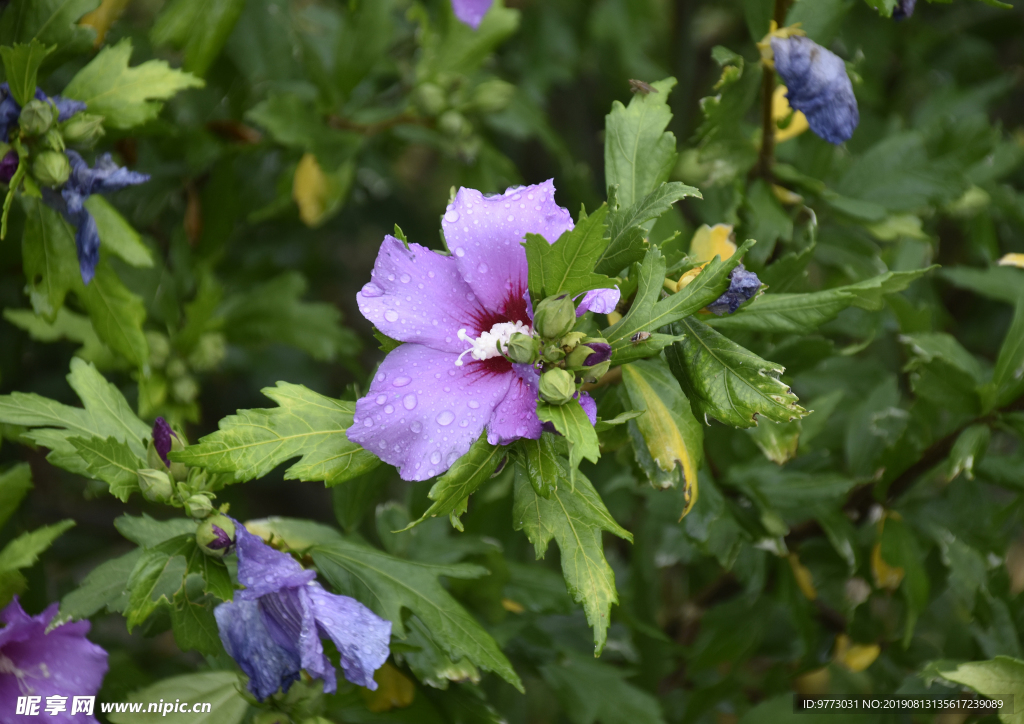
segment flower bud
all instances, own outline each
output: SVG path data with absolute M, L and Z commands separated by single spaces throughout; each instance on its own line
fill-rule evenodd
M 61 152 L 65 151 L 65 143 L 62 135 L 56 128 L 52 128 L 39 139 L 40 148 Z
M 139 487 L 144 498 L 152 502 L 169 502 L 173 495 L 173 489 L 170 478 L 165 471 L 153 469 L 139 469 L 137 473 Z
M 38 154 L 33 162 L 32 171 L 35 178 L 40 184 L 50 187 L 58 187 L 66 182 L 70 174 L 70 164 L 66 155 L 57 151 L 47 150 Z
M 610 361 L 605 361 L 605 362 L 586 368 L 583 373 L 585 382 L 597 383 L 607 374 L 610 368 Z
M 65 141 L 69 144 L 81 147 L 91 147 L 104 133 L 103 122 L 105 117 L 87 113 L 78 113 L 67 121 L 61 128 Z
M 579 345 L 566 357 L 566 365 L 571 368 L 579 368 L 590 367 L 600 364 L 609 360 L 611 356 L 611 346 L 603 338 L 589 338 Z
M 565 353 L 561 346 L 556 343 L 549 343 L 543 348 L 541 358 L 546 362 L 553 363 L 564 359 Z
M 208 517 L 214 510 L 211 500 L 207 495 L 199 493 L 193 495 L 186 500 L 184 504 L 186 514 L 193 518 L 200 519 Z
M 24 134 L 30 136 L 40 136 L 47 132 L 53 124 L 56 118 L 56 110 L 49 102 L 33 99 L 24 106 L 18 119 L 18 125 Z
M 514 362 L 524 364 L 529 364 L 534 362 L 538 353 L 539 341 L 535 337 L 522 333 L 516 333 L 510 338 L 505 350 L 508 357 Z
M 182 463 L 171 461 L 169 468 L 171 475 L 175 481 L 183 481 L 187 480 L 189 473 L 189 467 Z M 176 434 L 171 441 L 171 452 L 176 452 L 184 450 L 187 446 L 187 442 Z
M 438 120 L 438 126 L 445 134 L 453 137 L 457 137 L 466 133 L 469 129 L 469 124 L 465 117 L 457 111 L 450 110 L 443 113 Z
M 221 363 L 226 355 L 226 341 L 224 335 L 218 332 L 210 332 L 202 335 L 188 359 L 189 363 L 194 370 L 201 371 L 212 369 Z
M 553 405 L 561 405 L 571 400 L 576 392 L 576 387 L 574 377 L 570 372 L 556 368 L 546 371 L 541 375 L 539 385 L 539 392 L 542 399 Z
M 534 317 L 534 327 L 544 339 L 557 339 L 568 333 L 576 323 L 575 305 L 569 295 L 563 295 L 559 297 L 552 297 L 545 299 L 538 304 Z
M 501 111 L 509 105 L 516 91 L 515 85 L 499 79 L 492 79 L 481 84 L 474 90 L 473 102 L 477 109 L 485 113 L 491 113 Z
M 234 521 L 222 514 L 216 514 L 203 521 L 198 528 L 196 534 L 196 543 L 207 555 L 222 557 L 227 554 L 235 542 L 235 528 Z
M 447 101 L 443 89 L 434 83 L 423 83 L 416 88 L 413 94 L 414 101 L 419 109 L 428 116 L 435 116 L 443 112 L 447 106 Z

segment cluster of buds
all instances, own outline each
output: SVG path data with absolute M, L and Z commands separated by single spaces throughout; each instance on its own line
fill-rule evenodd
M 540 377 L 539 388 L 540 397 L 550 404 L 558 405 L 565 404 L 578 393 L 578 382 L 597 381 L 610 369 L 611 347 L 606 339 L 588 336 L 585 332 L 573 331 L 577 320 L 576 304 L 568 295 L 546 298 L 538 304 L 534 317 L 535 329 L 540 338 L 530 338 L 534 360 L 538 358 L 544 369 Z M 528 352 L 526 340 L 520 342 L 518 349 Z M 509 345 L 516 341 L 514 336 Z
M 465 77 L 449 74 L 442 74 L 432 80 L 419 83 L 412 95 L 413 112 L 433 119 L 437 129 L 448 138 L 459 155 L 472 158 L 479 153 L 481 142 L 471 119 L 474 115 L 496 113 L 506 108 L 514 97 L 516 90 L 514 85 L 503 80 L 494 78 L 472 86 Z
M 224 335 L 219 332 L 208 332 L 201 335 L 191 349 L 184 351 L 175 348 L 170 339 L 162 333 L 149 331 L 146 335 L 150 352 L 150 374 L 140 388 L 140 414 L 147 416 L 155 415 L 162 411 L 175 411 L 186 416 L 194 413 L 199 390 L 196 374 L 214 369 L 220 365 L 226 355 L 227 345 Z

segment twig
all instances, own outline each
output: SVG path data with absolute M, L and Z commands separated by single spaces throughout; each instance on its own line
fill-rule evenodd
M 765 65 L 763 69 L 762 88 L 762 140 L 757 167 L 757 174 L 768 182 L 773 181 L 772 168 L 774 164 L 775 140 L 775 124 L 773 116 L 773 99 L 775 88 L 775 71 Z M 784 27 L 789 5 L 789 0 L 775 0 L 773 19 L 778 27 Z

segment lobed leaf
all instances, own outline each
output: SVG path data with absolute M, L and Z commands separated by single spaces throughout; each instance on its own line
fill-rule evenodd
M 604 221 L 608 213 L 608 205 L 604 205 L 587 217 L 582 209 L 576 225 L 573 229 L 564 233 L 552 244 L 539 234 L 527 234 L 525 244 L 529 273 L 528 285 L 535 302 L 548 297 L 568 294 L 574 297 L 580 293 L 593 289 L 610 287 L 614 284 L 607 276 L 593 272 L 595 264 L 606 244 L 604 237 L 606 227 Z

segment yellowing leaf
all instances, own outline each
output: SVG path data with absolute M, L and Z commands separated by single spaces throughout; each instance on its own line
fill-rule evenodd
M 853 672 L 860 672 L 865 670 L 876 660 L 880 653 L 880 646 L 876 644 L 852 644 L 847 634 L 839 634 L 836 639 L 833 661 Z
M 378 713 L 389 711 L 395 708 L 405 708 L 411 704 L 415 696 L 415 687 L 412 681 L 389 662 L 385 662 L 383 666 L 375 672 L 374 679 L 378 686 L 377 690 L 362 689 L 361 693 L 367 707 L 371 712 Z
M 1020 253 L 1009 253 L 1000 258 L 998 264 L 1001 266 L 1014 266 L 1024 268 L 1024 254 Z
M 801 696 L 815 698 L 824 697 L 828 691 L 830 682 L 830 672 L 828 667 L 826 666 L 808 672 L 794 678 L 793 683 L 795 689 Z
M 715 256 L 719 256 L 722 261 L 729 259 L 737 250 L 737 246 L 730 239 L 733 233 L 733 226 L 724 224 L 717 224 L 713 227 L 704 224 L 695 232 L 691 240 L 689 254 L 692 260 L 700 262 L 710 262 Z
M 83 16 L 79 22 L 80 25 L 92 27 L 96 30 L 96 37 L 94 43 L 95 48 L 102 46 L 106 34 L 111 26 L 121 15 L 132 0 L 103 0 L 99 7 Z
M 786 86 L 780 84 L 775 89 L 772 100 L 772 113 L 773 121 L 777 124 L 788 120 L 788 124 L 784 127 L 777 127 L 775 134 L 775 139 L 778 144 L 797 136 L 809 129 L 809 124 L 804 114 L 791 108 L 786 97 L 787 90 Z
M 885 562 L 881 555 L 881 542 L 875 544 L 871 557 L 872 571 L 876 586 L 890 590 L 896 590 L 902 581 L 905 574 L 904 568 L 892 566 Z
M 315 226 L 322 218 L 326 210 L 327 194 L 327 179 L 315 157 L 312 153 L 305 153 L 301 159 L 294 173 L 292 196 L 299 208 L 300 217 L 307 226 Z
M 795 552 L 788 555 L 788 560 L 798 586 L 802 593 L 808 600 L 813 601 L 817 599 L 817 592 L 813 582 L 813 577 L 809 569 L 801 563 Z

